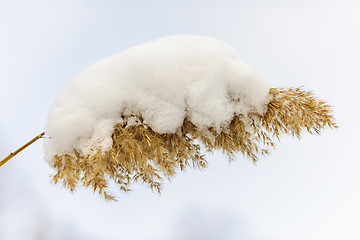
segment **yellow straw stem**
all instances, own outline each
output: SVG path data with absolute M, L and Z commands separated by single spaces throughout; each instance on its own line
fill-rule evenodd
M 2 160 L 0 162 L 0 168 L 3 165 L 12 158 L 24 149 L 40 138 L 46 134 L 43 131 L 42 133 L 38 135 L 34 138 L 21 147 L 15 151 L 11 153 L 6 157 Z

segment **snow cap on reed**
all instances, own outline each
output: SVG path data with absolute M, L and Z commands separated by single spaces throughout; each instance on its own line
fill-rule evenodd
M 207 129 L 211 127 L 218 129 L 229 124 L 233 117 L 240 114 L 245 115 L 250 112 L 262 114 L 266 111 L 266 106 L 269 101 L 269 86 L 252 67 L 240 61 L 235 50 L 227 44 L 212 37 L 185 35 L 176 35 L 161 38 L 129 49 L 115 55 L 106 58 L 92 65 L 82 73 L 72 78 L 66 88 L 59 94 L 50 110 L 45 129 L 46 134 L 51 137 L 44 142 L 46 159 L 51 164 L 55 155 L 62 155 L 72 153 L 74 148 L 83 155 L 88 155 L 100 148 L 105 151 L 111 148 L 113 143 L 112 136 L 115 124 L 122 123 L 126 118 L 127 124 L 136 125 L 140 117 L 143 123 L 158 133 L 176 133 L 183 124 L 185 117 L 199 129 Z

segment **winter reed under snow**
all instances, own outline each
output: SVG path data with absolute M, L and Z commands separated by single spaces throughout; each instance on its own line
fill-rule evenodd
M 214 38 L 184 35 L 166 37 L 131 48 L 123 52 L 99 61 L 71 80 L 66 88 L 59 94 L 50 110 L 45 130 L 46 134 L 51 137 L 44 141 L 46 160 L 55 170 L 53 182 L 60 182 L 73 192 L 80 185 L 92 188 L 107 199 L 116 199 L 108 191 L 110 181 L 117 184 L 122 191 L 129 191 L 133 182 L 140 181 L 146 184 L 153 190 L 160 192 L 164 178 L 172 178 L 176 172 L 188 167 L 206 168 L 207 164 L 203 154 L 215 150 L 221 150 L 232 159 L 240 152 L 254 161 L 274 147 L 273 137 L 279 139 L 282 133 L 300 137 L 302 132 L 318 133 L 325 127 L 336 127 L 330 106 L 315 97 L 312 93 L 301 88 L 270 88 L 255 70 L 248 65 L 240 61 L 234 49 L 229 45 Z

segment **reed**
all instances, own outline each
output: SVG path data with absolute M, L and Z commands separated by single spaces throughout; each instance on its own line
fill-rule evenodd
M 171 134 L 159 134 L 143 123 L 142 116 L 136 116 L 140 122 L 136 126 L 127 124 L 126 120 L 121 124 L 115 124 L 112 136 L 113 144 L 111 149 L 104 151 L 100 148 L 94 149 L 94 153 L 90 155 L 81 155 L 79 149 L 74 148 L 72 153 L 54 156 L 54 162 L 53 167 L 55 172 L 52 178 L 54 183 L 61 183 L 73 192 L 80 186 L 90 187 L 108 200 L 117 200 L 108 190 L 110 181 L 115 183 L 121 191 L 130 191 L 133 182 L 141 182 L 146 184 L 154 191 L 161 193 L 164 178 L 171 179 L 177 172 L 189 167 L 202 169 L 207 167 L 207 162 L 204 153 L 216 150 L 221 150 L 233 160 L 239 153 L 249 158 L 255 163 L 260 156 L 268 154 L 270 149 L 275 147 L 274 139 L 280 140 L 281 135 L 286 134 L 299 138 L 304 131 L 317 134 L 326 127 L 337 128 L 332 112 L 332 108 L 324 101 L 317 99 L 312 92 L 306 91 L 301 88 L 271 88 L 269 92 L 270 100 L 267 106 L 267 110 L 264 114 L 250 113 L 246 115 L 235 115 L 231 121 L 220 129 L 216 129 L 210 126 L 206 129 L 199 129 L 186 117 L 178 132 Z

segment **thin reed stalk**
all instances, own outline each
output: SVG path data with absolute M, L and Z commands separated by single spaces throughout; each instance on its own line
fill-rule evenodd
M 15 151 L 11 153 L 6 157 L 2 160 L 0 162 L 0 168 L 3 165 L 16 155 L 23 150 L 29 146 L 33 143 L 40 138 L 42 138 L 45 134 L 43 131 L 42 133 L 38 135 L 34 138 Z

